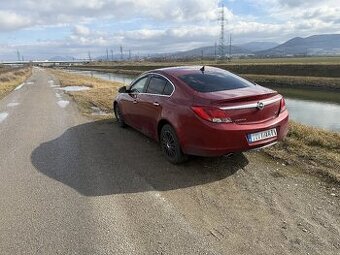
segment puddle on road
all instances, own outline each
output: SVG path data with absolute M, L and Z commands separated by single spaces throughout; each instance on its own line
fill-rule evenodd
M 56 103 L 62 108 L 64 108 L 71 102 L 64 100 L 60 100 Z
M 25 84 L 26 83 L 23 83 L 21 84 L 14 89 L 14 90 L 18 90 L 22 88 Z
M 7 104 L 7 107 L 14 107 L 20 105 L 19 103 L 11 103 Z
M 72 92 L 83 91 L 89 90 L 92 88 L 85 86 L 68 86 L 66 87 L 60 88 L 60 89 L 68 92 Z
M 6 119 L 8 115 L 9 114 L 5 112 L 1 112 L 3 113 L 0 113 L 0 123 Z

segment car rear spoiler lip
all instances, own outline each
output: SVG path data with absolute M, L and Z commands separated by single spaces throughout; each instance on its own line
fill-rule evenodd
M 236 110 L 243 109 L 258 108 L 259 104 L 262 103 L 263 105 L 263 107 L 274 103 L 279 101 L 283 98 L 282 96 L 277 98 L 266 100 L 261 101 L 261 100 L 255 103 L 246 104 L 231 106 L 220 107 L 221 110 Z

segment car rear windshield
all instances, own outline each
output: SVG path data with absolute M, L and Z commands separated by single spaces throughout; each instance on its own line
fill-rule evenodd
M 189 73 L 178 77 L 193 89 L 200 92 L 211 92 L 227 90 L 242 88 L 255 86 L 252 83 L 242 78 L 228 72 L 216 72 L 210 71 L 203 73 Z

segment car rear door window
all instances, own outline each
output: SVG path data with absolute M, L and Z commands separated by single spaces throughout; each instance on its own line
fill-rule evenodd
M 169 84 L 171 83 L 167 81 L 163 91 L 163 95 L 171 95 L 173 91 L 174 90 L 173 85 Z
M 208 71 L 210 72 L 201 73 L 201 72 L 186 74 L 178 77 L 193 89 L 200 92 L 211 92 L 218 91 L 235 89 L 248 87 L 255 86 L 252 83 L 242 78 L 228 72 L 220 72 Z
M 162 94 L 166 85 L 167 81 L 163 78 L 161 77 L 157 77 L 155 76 L 151 78 L 146 92 L 152 94 Z

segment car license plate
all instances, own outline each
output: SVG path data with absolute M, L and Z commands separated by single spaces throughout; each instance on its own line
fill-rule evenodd
M 270 138 L 275 137 L 277 136 L 277 132 L 276 128 L 274 128 L 272 129 L 255 133 L 246 135 L 248 136 L 248 141 L 251 143 L 258 141 L 263 140 Z

